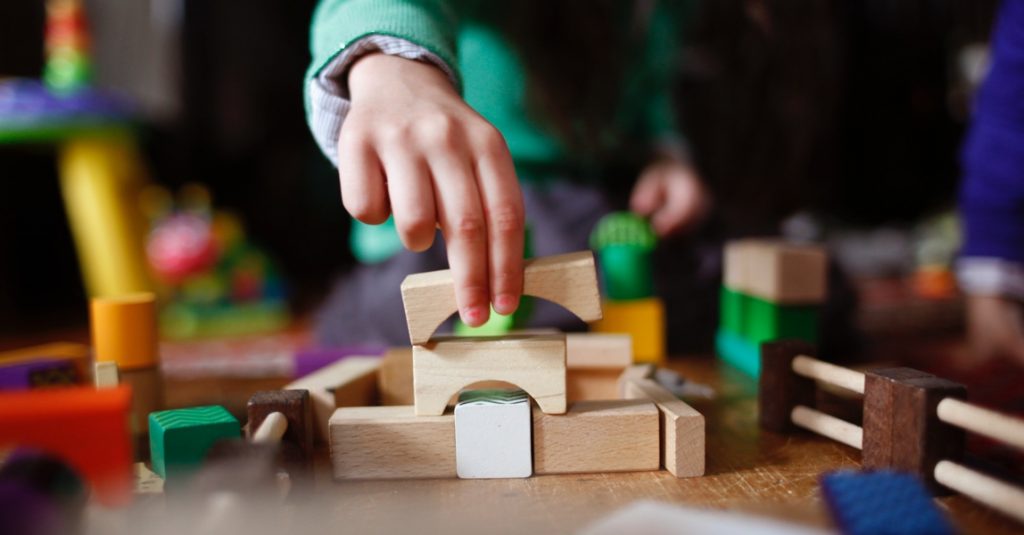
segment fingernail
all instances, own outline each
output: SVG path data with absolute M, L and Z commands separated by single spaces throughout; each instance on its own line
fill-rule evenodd
M 463 321 L 471 327 L 475 327 L 481 325 L 483 322 L 483 311 L 482 307 L 470 307 L 463 310 L 462 314 Z
M 495 298 L 494 305 L 495 311 L 503 315 L 512 314 L 518 306 L 518 298 L 512 294 L 500 294 Z

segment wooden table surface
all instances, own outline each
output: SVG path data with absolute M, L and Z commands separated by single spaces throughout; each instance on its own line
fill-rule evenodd
M 424 532 L 485 530 L 492 533 L 570 533 L 636 500 L 647 499 L 691 506 L 743 510 L 821 527 L 830 525 L 818 493 L 818 476 L 830 470 L 859 467 L 860 451 L 810 434 L 783 436 L 761 431 L 757 424 L 756 381 L 711 359 L 700 357 L 673 359 L 670 366 L 692 380 L 714 386 L 717 391 L 717 400 L 692 403 L 706 417 L 706 476 L 699 478 L 677 479 L 666 472 L 540 476 L 519 480 L 436 480 L 332 482 L 326 452 L 320 452 L 315 496 L 308 505 L 314 516 L 327 515 L 322 521 L 357 532 L 414 530 Z M 964 533 L 1021 533 L 1024 527 L 959 495 L 937 499 Z M 275 386 L 273 382 L 174 382 L 167 385 L 172 405 L 188 405 L 199 396 L 221 395 L 224 403 L 237 406 L 255 389 Z

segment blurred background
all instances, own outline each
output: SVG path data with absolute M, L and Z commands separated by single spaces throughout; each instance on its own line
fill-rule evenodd
M 973 89 L 983 75 L 996 0 L 691 0 L 677 89 L 683 125 L 697 165 L 724 208 L 714 218 L 722 236 L 778 232 L 828 240 L 859 289 L 863 330 L 960 329 L 960 310 L 955 292 L 916 285 L 915 274 L 922 265 L 949 263 L 956 248 L 956 226 L 952 214 L 958 180 L 957 155 Z M 308 64 L 308 27 L 315 1 L 227 0 L 85 0 L 93 43 L 94 85 L 131 101 L 138 147 L 151 180 L 175 195 L 187 184 L 202 183 L 216 208 L 232 212 L 244 224 L 246 239 L 271 259 L 293 315 L 306 315 L 328 291 L 332 280 L 354 263 L 348 248 L 348 219 L 340 203 L 335 172 L 318 151 L 304 123 L 301 77 Z M 48 143 L 0 143 L 0 336 L 87 325 L 86 291 L 61 193 L 58 150 Z M 43 0 L 10 0 L 0 3 L 0 76 L 38 78 L 45 72 L 46 7 Z M 901 312 L 909 305 L 920 311 L 916 321 Z

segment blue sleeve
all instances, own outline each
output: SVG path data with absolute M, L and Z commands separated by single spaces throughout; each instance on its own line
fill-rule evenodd
M 1024 0 L 1003 0 L 992 41 L 992 61 L 989 73 L 977 94 L 972 121 L 966 136 L 961 155 L 963 178 L 960 194 L 960 209 L 964 225 L 964 245 L 961 255 L 967 257 L 991 257 L 1020 263 L 1024 261 Z

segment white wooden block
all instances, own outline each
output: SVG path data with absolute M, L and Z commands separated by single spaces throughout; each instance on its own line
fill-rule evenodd
M 470 390 L 462 393 L 455 408 L 456 462 L 458 477 L 464 479 L 525 478 L 532 475 L 532 441 L 531 406 L 528 395 L 523 390 Z
M 93 378 L 95 388 L 112 388 L 118 386 L 120 382 L 120 377 L 117 363 L 112 361 L 94 362 Z

